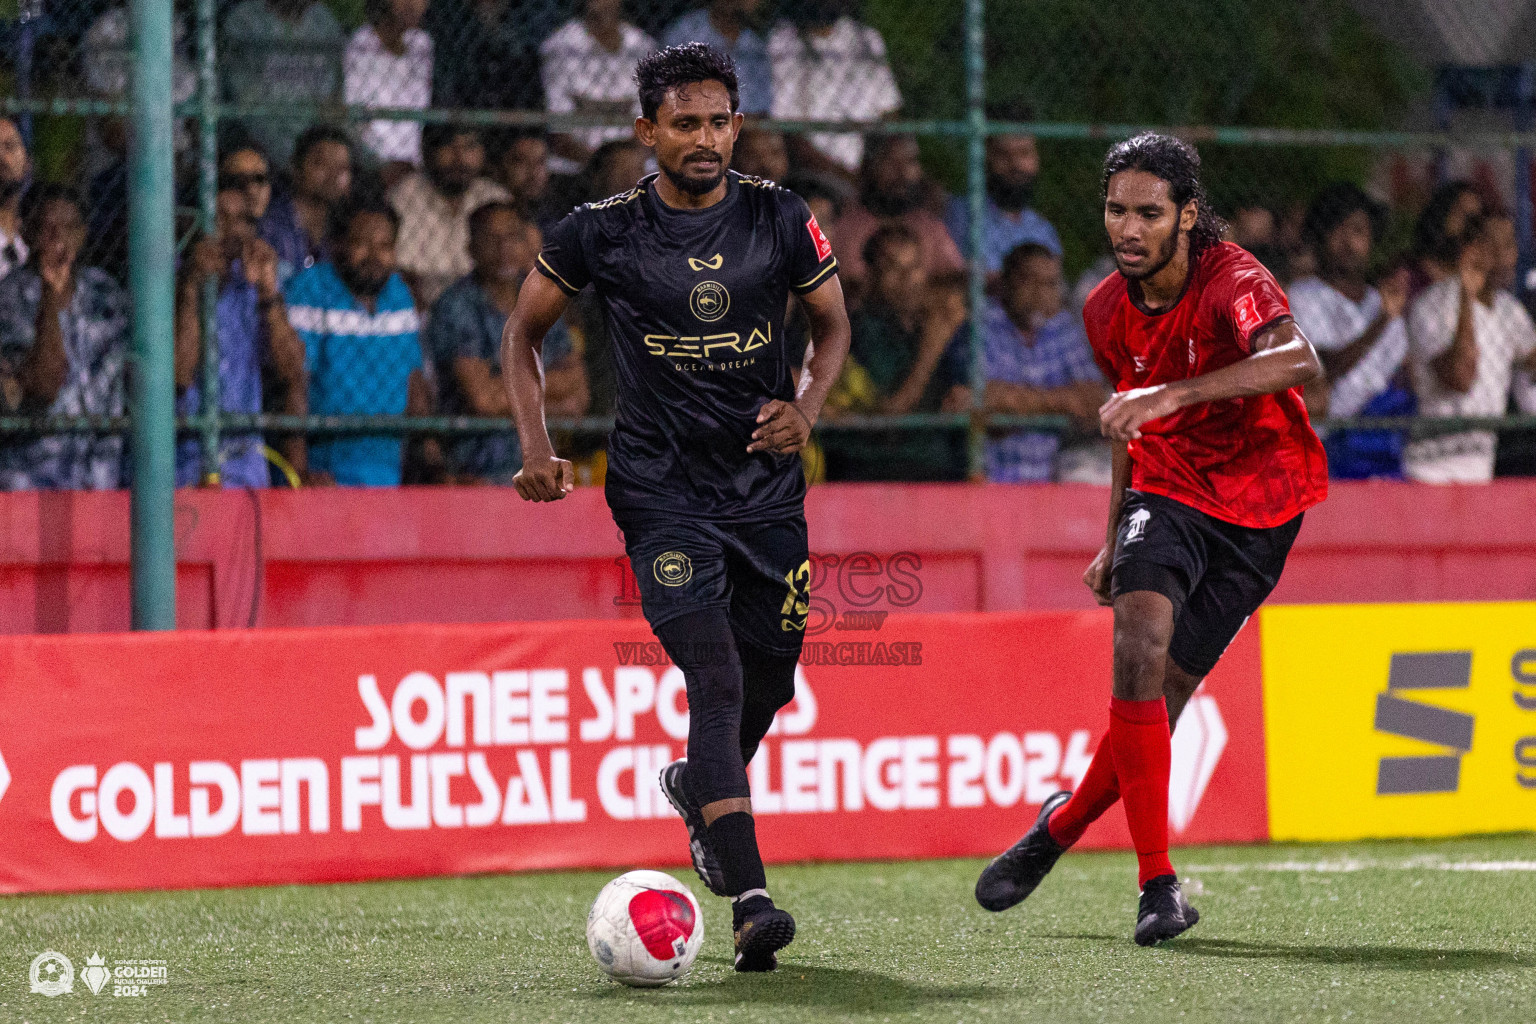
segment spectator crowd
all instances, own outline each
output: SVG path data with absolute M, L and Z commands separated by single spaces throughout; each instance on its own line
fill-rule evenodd
M 972 205 L 933 180 L 915 136 L 848 131 L 777 134 L 755 118 L 872 123 L 899 113 L 904 103 L 880 32 L 864 19 L 860 0 L 797 0 L 769 19 L 763 0 L 715 0 L 643 28 L 624 0 L 581 0 L 575 5 L 524 0 L 363 0 L 361 26 L 347 33 L 342 7 L 317 0 L 243 0 L 219 7 L 219 90 L 239 115 L 219 132 L 215 219 L 180 254 L 175 325 L 177 413 L 196 416 L 210 382 L 225 413 L 510 416 L 498 365 L 501 332 L 548 228 L 573 206 L 625 191 L 655 165 L 622 123 L 638 114 L 632 70 L 655 47 L 703 40 L 735 58 L 746 125 L 736 149 L 735 170 L 782 182 L 806 199 L 838 256 L 853 328 L 851 357 L 826 406 L 826 418 L 967 412 L 1066 417 L 1070 431 L 990 427 L 983 447 L 986 477 L 999 482 L 1108 481 L 1110 456 L 1095 427 L 1108 388 L 1090 354 L 1079 311 L 1088 291 L 1114 268 L 1106 256 L 1068 283 L 1058 231 L 1034 207 L 1042 156 L 1029 134 L 989 136 L 977 257 L 987 276 L 981 370 L 973 374 L 967 294 Z M 1428 200 L 1406 254 L 1383 254 L 1387 210 L 1354 184 L 1329 185 L 1295 218 L 1253 204 L 1230 213 L 1232 233 L 1286 283 L 1297 321 L 1318 348 L 1327 374 L 1305 396 L 1326 437 L 1333 475 L 1472 483 L 1502 472 L 1536 472 L 1529 439 L 1461 429 L 1437 434 L 1327 429 L 1326 419 L 1364 416 L 1477 417 L 1536 411 L 1536 328 L 1515 294 L 1515 222 L 1475 186 L 1454 181 Z M 74 185 L 38 182 L 19 120 L 0 118 L 0 415 L 123 414 L 128 343 L 126 126 L 106 116 L 89 123 Z M 225 433 L 220 446 L 220 483 L 260 488 L 275 480 L 376 487 L 412 482 L 508 483 L 521 464 L 517 436 L 505 433 L 453 438 Z M 877 430 L 825 431 L 807 471 L 829 480 L 961 480 L 968 474 L 966 431 L 892 425 Z M 69 434 L 0 437 L 0 489 L 120 487 L 132 472 L 118 436 Z M 607 326 L 590 296 L 580 297 L 544 344 L 551 416 L 607 415 L 614 404 Z M 127 10 L 112 6 L 80 30 L 77 75 L 85 90 L 105 100 L 127 93 Z M 575 119 L 562 130 L 428 122 L 389 114 L 437 107 L 538 110 Z M 195 203 L 196 131 L 183 122 L 175 132 L 183 207 Z M 188 24 L 178 24 L 173 86 L 179 101 L 195 94 Z M 209 482 L 199 441 L 186 437 L 177 448 L 177 483 Z M 571 438 L 583 481 L 602 477 L 601 442 Z M 335 102 L 379 110 L 348 126 L 315 117 Z M 213 294 L 218 367 L 204 367 L 205 295 Z M 805 350 L 804 317 L 791 313 L 790 345 Z

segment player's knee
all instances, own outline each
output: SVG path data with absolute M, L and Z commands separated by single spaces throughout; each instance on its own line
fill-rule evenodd
M 795 671 L 798 658 L 794 655 L 772 653 L 742 644 L 741 653 L 746 700 L 776 712 L 792 701 L 795 694 Z
M 1163 697 L 1164 670 L 1171 633 L 1171 622 L 1165 623 L 1158 617 L 1142 617 L 1122 614 L 1117 603 L 1114 639 L 1114 689 L 1116 697 L 1129 700 L 1151 700 Z

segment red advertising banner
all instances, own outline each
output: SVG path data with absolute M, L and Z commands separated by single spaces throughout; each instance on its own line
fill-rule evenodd
M 22 892 L 293 883 L 530 869 L 686 864 L 685 832 L 655 783 L 660 767 L 686 751 L 687 715 L 683 681 L 642 621 L 608 621 L 6 638 L 0 651 L 0 891 Z M 1106 612 L 891 616 L 809 640 L 796 692 L 750 769 L 761 838 L 769 861 L 992 855 L 1018 838 L 1048 794 L 1077 784 L 1107 723 L 1111 622 Z M 1267 838 L 1258 642 L 1250 626 L 1193 702 L 1175 737 L 1170 817 L 1178 844 Z M 1124 814 L 1115 808 L 1084 837 L 1088 846 L 1126 846 Z

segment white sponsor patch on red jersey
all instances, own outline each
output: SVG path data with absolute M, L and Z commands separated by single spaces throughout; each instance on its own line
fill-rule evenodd
M 1234 304 L 1234 317 L 1241 333 L 1245 338 L 1261 325 L 1261 318 L 1259 313 L 1255 296 L 1250 292 L 1239 296 Z

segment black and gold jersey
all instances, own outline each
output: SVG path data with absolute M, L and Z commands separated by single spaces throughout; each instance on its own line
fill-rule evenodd
M 729 172 L 726 198 L 705 210 L 682 210 L 667 206 L 656 193 L 653 174 L 619 196 L 579 207 L 548 232 L 537 269 L 571 296 L 591 284 L 607 318 L 616 370 L 616 425 L 608 444 L 607 499 L 612 508 L 654 510 L 718 522 L 762 521 L 801 511 L 805 485 L 799 457 L 746 452 L 759 410 L 769 400 L 795 397 L 784 324 L 789 294 L 813 292 L 837 272 L 831 248 L 803 199 L 770 182 Z

